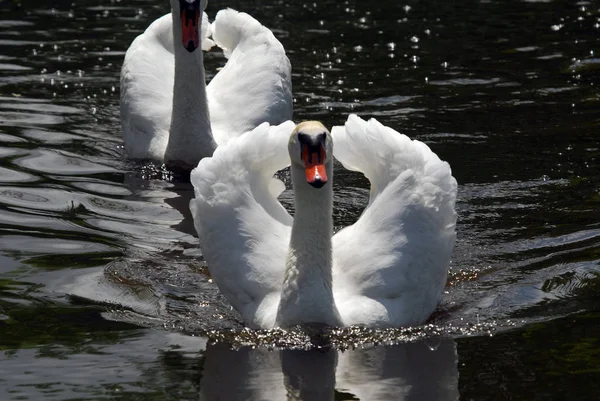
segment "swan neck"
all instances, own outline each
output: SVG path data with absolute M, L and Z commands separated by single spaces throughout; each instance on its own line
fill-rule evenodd
M 187 51 L 182 45 L 181 20 L 178 12 L 174 8 L 172 13 L 173 23 L 174 71 L 174 82 L 172 108 L 171 123 L 168 143 L 165 155 L 165 164 L 169 162 L 182 165 L 193 169 L 203 157 L 211 156 L 216 146 L 211 132 L 210 119 L 207 99 L 203 53 L 200 46 L 192 52 Z M 201 17 L 198 23 L 201 24 Z
M 331 237 L 333 229 L 332 208 L 332 201 L 333 195 L 331 181 L 321 188 L 315 188 L 307 183 L 303 169 L 293 166 L 292 169 L 292 178 L 294 190 L 295 206 L 295 212 L 292 233 L 292 239 L 305 246 L 304 241 L 308 241 L 312 238 L 318 238 L 321 243 L 329 245 L 328 249 L 331 250 Z M 330 180 L 332 174 L 328 171 L 327 173 Z M 321 259 L 325 259 L 324 255 L 319 255 Z
M 320 323 L 332 326 L 341 326 L 341 320 L 334 300 L 332 286 L 332 234 L 333 230 L 332 207 L 333 194 L 331 181 L 333 174 L 331 163 L 326 166 L 329 180 L 322 188 L 314 188 L 306 182 L 304 169 L 298 166 L 292 165 L 291 172 L 294 189 L 296 209 L 293 222 L 285 274 L 277 320 L 277 324 L 282 327 L 306 323 Z

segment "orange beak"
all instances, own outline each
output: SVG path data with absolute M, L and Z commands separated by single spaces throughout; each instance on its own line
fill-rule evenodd
M 314 187 L 319 188 L 323 186 L 328 180 L 324 162 L 326 154 L 322 144 L 317 152 L 309 152 L 308 146 L 304 145 L 303 144 L 301 157 L 305 165 L 305 173 L 307 182 Z
M 193 11 L 189 10 L 185 10 L 181 12 L 182 28 L 182 44 L 189 52 L 193 52 L 199 45 L 198 23 L 200 15 L 198 10 Z

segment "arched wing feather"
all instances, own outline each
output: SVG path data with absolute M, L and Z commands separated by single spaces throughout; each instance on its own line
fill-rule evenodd
M 226 64 L 207 86 L 207 93 L 213 133 L 216 142 L 221 145 L 240 133 L 245 132 L 262 123 L 279 124 L 292 118 L 293 102 L 291 90 L 291 65 L 281 44 L 269 29 L 262 25 L 250 15 L 230 9 L 218 11 L 211 28 L 214 41 L 223 51 L 228 60 Z M 231 115 L 231 110 L 236 110 L 235 116 Z
M 387 322 L 389 326 L 419 324 L 433 312 L 443 291 L 455 236 L 456 213 L 454 209 L 457 187 L 448 163 L 442 161 L 424 143 L 410 139 L 373 119 L 365 121 L 351 114 L 344 127 L 333 127 L 334 155 L 346 168 L 363 173 L 372 184 L 369 204 L 357 222 L 337 233 L 333 238 L 333 284 L 338 308 L 346 314 L 341 317 L 345 324 L 360 324 L 371 325 L 375 322 Z
M 203 159 L 190 175 L 195 191 L 195 199 L 189 201 L 201 248 L 210 270 L 221 291 L 235 308 L 242 314 L 248 325 L 264 327 L 273 326 L 283 279 L 292 221 L 291 217 L 275 197 L 281 193 L 282 183 L 272 177 L 274 173 L 290 165 L 287 144 L 291 133 L 296 125 L 290 120 L 276 127 L 265 123 L 218 148 L 212 157 Z

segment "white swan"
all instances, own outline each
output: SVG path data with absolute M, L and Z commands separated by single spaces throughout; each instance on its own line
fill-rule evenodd
M 191 175 L 196 197 L 190 203 L 199 242 L 213 278 L 222 292 L 251 327 L 268 328 L 307 323 L 320 323 L 332 326 L 363 325 L 373 327 L 393 327 L 420 324 L 435 310 L 443 292 L 455 237 L 456 214 L 454 209 L 457 187 L 448 164 L 442 161 L 423 143 L 406 137 L 374 120 L 365 121 L 351 114 L 344 127 L 334 127 L 331 134 L 319 122 L 305 122 L 296 126 L 290 121 L 275 127 L 264 124 L 217 149 L 212 158 L 203 159 Z M 333 155 L 348 169 L 362 172 L 371 182 L 370 202 L 357 222 L 333 235 L 332 204 Z M 293 219 L 276 199 L 283 189 L 283 184 L 272 177 L 274 173 L 290 164 L 295 201 L 295 215 Z
M 120 93 L 120 109 L 125 149 L 130 157 L 164 162 L 173 170 L 190 171 L 202 157 L 211 156 L 216 146 L 255 127 L 263 122 L 278 124 L 290 119 L 292 114 L 291 67 L 283 47 L 270 31 L 249 15 L 229 9 L 219 11 L 213 24 L 209 26 L 207 16 L 203 12 L 208 0 L 171 0 L 172 12 L 156 20 L 134 40 L 126 53 L 121 72 Z M 228 63 L 206 86 L 202 51 L 198 48 L 201 37 L 203 49 L 208 50 L 213 43 L 208 37 L 212 31 L 214 42 L 224 50 Z

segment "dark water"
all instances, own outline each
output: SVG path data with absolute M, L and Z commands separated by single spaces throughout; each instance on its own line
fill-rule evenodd
M 291 1 L 210 1 L 208 15 L 228 6 L 249 12 L 274 31 L 286 48 L 294 70 L 295 120 L 320 119 L 328 126 L 342 123 L 350 111 L 374 118 L 426 143 L 451 165 L 459 184 L 458 236 L 447 293 L 429 327 L 383 332 L 352 330 L 330 334 L 335 347 L 302 351 L 288 347 L 307 343 L 302 334 L 248 332 L 211 282 L 199 255 L 187 206 L 192 191 L 189 184 L 153 179 L 148 167 L 128 161 L 123 153 L 118 114 L 119 70 L 127 45 L 153 20 L 168 11 L 168 1 L 3 1 L 0 7 L 0 400 L 112 399 L 116 400 L 319 399 L 352 400 L 500 400 L 597 399 L 600 389 L 600 140 L 600 5 L 585 1 L 329 1 L 310 3 Z M 359 176 L 337 171 L 335 219 L 340 226 L 354 221 L 367 201 L 366 181 Z M 209 77 L 225 60 L 215 51 L 205 58 Z

